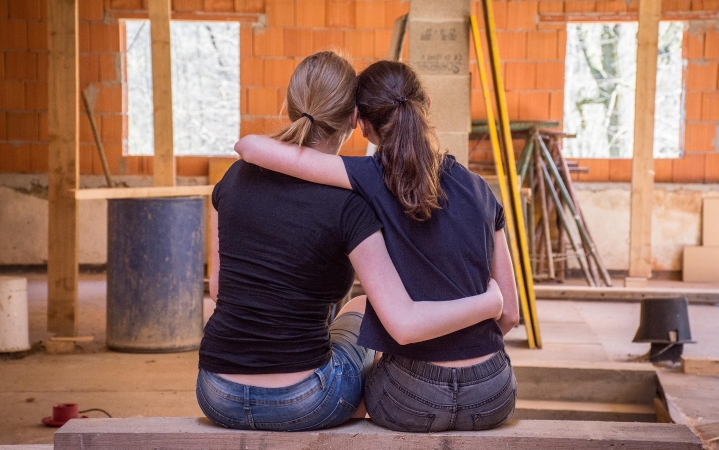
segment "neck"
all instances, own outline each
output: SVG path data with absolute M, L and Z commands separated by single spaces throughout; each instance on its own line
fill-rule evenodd
M 330 139 L 311 145 L 311 149 L 312 148 L 323 153 L 334 155 L 338 154 L 341 146 L 340 142 L 334 137 L 330 138 Z

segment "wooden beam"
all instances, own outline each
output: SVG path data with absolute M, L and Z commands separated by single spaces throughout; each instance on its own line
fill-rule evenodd
M 641 0 L 639 4 L 639 19 L 637 39 L 637 51 L 634 138 L 631 191 L 629 271 L 629 277 L 651 277 L 652 270 L 651 245 L 651 219 L 653 204 L 654 164 L 653 152 L 654 142 L 654 125 L 659 23 L 661 14 L 661 2 L 656 0 Z
M 207 448 L 227 449 L 240 447 L 247 448 L 315 449 L 319 450 L 340 448 L 351 450 L 387 448 L 405 449 L 424 448 L 451 448 L 457 450 L 497 447 L 515 449 L 580 448 L 584 450 L 626 447 L 634 449 L 701 450 L 701 441 L 684 425 L 674 424 L 536 420 L 512 420 L 500 427 L 480 432 L 464 432 L 458 431 L 431 433 L 394 432 L 380 427 L 365 419 L 354 420 L 335 428 L 297 433 L 286 433 L 271 431 L 245 431 L 222 428 L 213 424 L 206 418 L 157 418 L 96 419 L 71 420 L 54 434 L 55 450 L 83 448 L 83 449 L 172 448 L 196 449 Z
M 537 298 L 543 300 L 601 301 L 622 302 L 639 302 L 645 299 L 660 299 L 686 297 L 691 304 L 705 304 L 712 305 L 719 304 L 719 289 L 705 288 L 700 289 L 694 288 L 677 288 L 657 287 L 635 288 L 600 287 L 573 286 L 534 285 Z
M 539 13 L 538 18 L 539 24 L 565 24 L 571 22 L 626 22 L 637 21 L 639 16 L 637 12 L 601 12 L 597 13 L 587 12 L 579 12 L 575 13 Z M 668 11 L 661 14 L 661 20 L 672 21 L 719 21 L 719 12 L 713 11 Z
M 682 354 L 681 359 L 682 372 L 689 374 L 707 376 L 712 376 L 719 377 L 719 358 L 715 357 L 687 356 Z
M 154 149 L 153 170 L 155 186 L 174 186 L 176 170 L 173 143 L 172 83 L 171 64 L 170 25 L 170 0 L 149 0 L 148 8 L 151 30 L 152 74 L 153 86 L 154 121 Z
M 238 22 L 242 24 L 252 25 L 260 23 L 264 15 L 259 13 L 216 12 L 190 11 L 173 11 L 171 14 L 171 20 L 202 21 Z M 105 9 L 106 13 L 106 17 L 116 20 L 129 19 L 148 19 L 148 10 L 119 10 Z
M 79 166 L 79 111 L 78 102 L 79 80 L 78 45 L 78 9 L 76 0 L 48 0 L 48 132 L 49 138 L 48 169 L 48 214 L 49 218 L 48 247 L 48 330 L 62 336 L 73 336 L 77 334 L 78 263 L 77 204 L 71 190 L 78 188 Z
M 113 199 L 128 198 L 147 198 L 168 197 L 191 196 L 211 196 L 214 186 L 210 185 L 201 185 L 199 186 L 185 186 L 165 187 L 161 186 L 151 187 L 115 188 L 108 189 L 104 188 L 90 189 L 79 189 L 74 191 L 75 200 Z

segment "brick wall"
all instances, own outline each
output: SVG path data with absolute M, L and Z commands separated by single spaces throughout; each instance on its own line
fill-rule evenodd
M 201 18 L 202 14 L 228 15 L 241 19 L 240 55 L 241 103 L 241 134 L 272 132 L 283 123 L 278 115 L 290 74 L 302 58 L 315 51 L 330 48 L 344 48 L 358 71 L 387 54 L 394 18 L 409 11 L 408 0 L 172 0 L 173 11 L 184 19 Z M 562 13 L 568 16 L 596 13 L 631 14 L 637 7 L 636 1 L 627 5 L 626 0 L 556 1 L 495 0 L 494 4 L 510 120 L 562 120 L 564 56 L 566 35 L 564 23 L 539 23 L 539 14 Z M 0 0 L 0 172 L 34 173 L 47 171 L 47 49 L 46 0 Z M 127 119 L 123 107 L 122 38 L 119 18 L 139 18 L 146 10 L 146 0 L 79 0 L 80 90 L 91 84 L 98 89 L 95 115 L 112 174 L 152 174 L 152 157 L 123 156 L 123 139 L 127 133 Z M 656 161 L 656 181 L 691 182 L 719 182 L 719 154 L 715 149 L 719 119 L 719 30 L 694 22 L 684 37 L 684 54 L 688 62 L 685 76 L 686 90 L 685 156 L 680 159 Z M 629 181 L 631 160 L 582 159 L 580 164 L 591 169 L 579 179 L 590 181 Z M 80 173 L 101 174 L 101 168 L 87 117 L 82 111 L 80 121 Z M 663 0 L 664 12 L 719 11 L 719 0 Z M 207 175 L 207 157 L 177 157 L 178 175 Z M 472 59 L 472 118 L 484 118 L 480 87 Z M 363 154 L 366 142 L 357 130 L 342 150 L 344 154 Z M 486 143 L 470 143 L 472 161 L 491 161 Z M 267 28 L 251 27 L 252 13 L 266 14 Z M 474 12 L 478 12 L 478 2 L 473 3 Z

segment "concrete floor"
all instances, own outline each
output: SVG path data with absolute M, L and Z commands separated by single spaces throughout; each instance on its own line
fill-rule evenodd
M 202 416 L 196 402 L 194 389 L 197 366 L 197 352 L 162 354 L 132 354 L 111 352 L 105 349 L 105 275 L 82 275 L 79 290 L 79 335 L 94 335 L 94 342 L 81 344 L 75 353 L 66 355 L 51 355 L 39 350 L 21 358 L 0 354 L 0 444 L 50 444 L 55 429 L 44 427 L 39 421 L 50 414 L 55 403 L 78 403 L 80 409 L 101 408 L 116 417 L 159 416 Z M 515 364 L 576 363 L 609 361 L 622 362 L 633 361 L 647 352 L 649 345 L 631 343 L 639 321 L 639 304 L 560 301 L 539 301 L 537 306 L 543 343 L 543 350 L 527 350 L 524 327 L 518 327 L 509 334 L 506 340 L 508 350 Z M 719 357 L 719 306 L 691 305 L 689 310 L 692 334 L 697 343 L 685 346 L 684 354 Z M 47 289 L 45 275 L 27 275 L 31 343 L 37 343 L 52 336 L 46 331 L 46 309 Z M 698 404 L 696 416 L 703 414 L 702 420 L 719 422 L 719 418 L 703 413 L 711 404 L 704 405 L 700 393 L 689 394 L 697 397 L 692 404 Z M 699 377 L 699 381 L 687 379 L 688 383 L 705 383 L 719 394 L 719 378 Z M 214 304 L 205 298 L 205 319 L 211 314 Z M 105 417 L 100 412 L 89 412 L 88 417 Z M 674 384 L 681 386 L 685 383 L 679 378 Z

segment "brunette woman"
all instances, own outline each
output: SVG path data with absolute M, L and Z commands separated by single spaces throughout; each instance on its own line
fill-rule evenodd
M 373 157 L 342 157 L 320 153 L 309 148 L 281 143 L 266 137 L 252 136 L 241 139 L 235 148 L 248 162 L 306 180 L 354 190 L 367 200 L 383 224 L 388 251 L 410 296 L 437 301 L 484 293 L 490 274 L 498 283 L 504 298 L 503 312 L 497 320 L 489 319 L 452 333 L 423 342 L 409 343 L 397 341 L 376 308 L 372 292 L 367 292 L 369 300 L 358 343 L 384 353 L 369 376 L 365 389 L 365 402 L 372 421 L 394 430 L 407 431 L 479 430 L 495 427 L 505 422 L 513 413 L 516 396 L 516 382 L 509 359 L 504 350 L 503 336 L 518 322 L 518 307 L 513 273 L 503 229 L 505 222 L 503 210 L 484 180 L 441 152 L 434 132 L 428 120 L 429 98 L 415 72 L 408 66 L 399 62 L 379 61 L 359 74 L 356 101 L 363 135 L 378 147 Z

